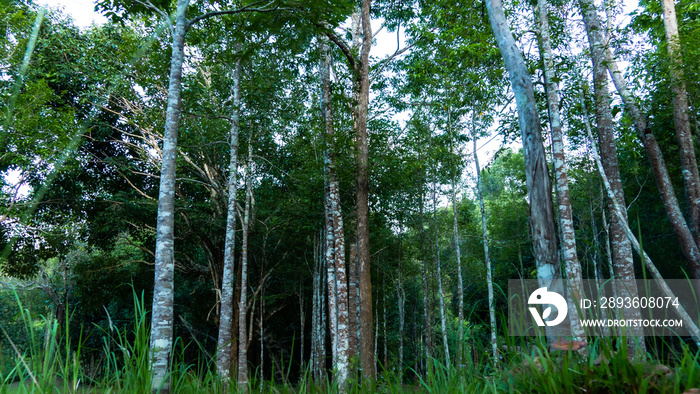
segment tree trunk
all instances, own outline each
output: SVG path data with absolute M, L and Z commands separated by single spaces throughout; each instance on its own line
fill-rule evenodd
M 314 293 L 312 303 L 312 334 L 311 343 L 312 353 L 311 357 L 312 371 L 312 375 L 315 381 L 319 383 L 323 381 L 324 364 L 325 356 L 325 329 L 324 292 L 325 282 L 323 273 L 325 272 L 323 253 L 324 245 L 323 231 L 321 231 L 319 237 L 315 242 L 314 254 L 315 260 L 313 283 Z
M 700 244 L 699 231 L 700 233 L 700 177 L 690 127 L 688 112 L 687 92 L 682 69 L 683 64 L 674 0 L 662 0 L 665 31 L 670 61 L 670 71 L 672 86 L 675 128 L 679 150 L 682 173 L 690 214 L 690 220 L 694 233 L 696 245 Z
M 359 342 L 358 333 L 358 296 L 357 263 L 356 244 L 352 243 L 350 247 L 348 265 L 348 314 L 349 336 L 349 351 L 348 356 L 351 361 L 358 356 L 358 346 Z
M 549 31 L 547 4 L 545 0 L 538 0 L 538 14 L 541 45 L 540 52 L 543 59 L 549 117 L 551 130 L 552 148 L 553 154 L 560 227 L 562 235 L 562 247 L 569 288 L 569 296 L 574 302 L 569 302 L 569 320 L 571 324 L 571 333 L 575 340 L 585 341 L 585 333 L 581 324 L 577 308 L 578 302 L 584 294 L 582 279 L 581 266 L 577 255 L 575 234 L 570 200 L 561 121 L 559 106 L 558 87 L 555 81 L 551 42 Z
M 362 31 L 362 47 L 357 78 L 359 82 L 359 93 L 357 109 L 356 141 L 357 147 L 356 213 L 357 221 L 357 248 L 359 272 L 360 301 L 361 363 L 363 376 L 368 379 L 376 379 L 375 359 L 375 350 L 373 346 L 372 317 L 372 292 L 370 266 L 369 224 L 369 209 L 368 205 L 369 175 L 367 119 L 369 96 L 369 56 L 372 40 L 372 33 L 370 23 L 370 12 L 371 0 L 362 0 L 361 7 Z
M 178 0 L 173 38 L 165 127 L 163 139 L 162 157 L 156 235 L 154 295 L 153 296 L 150 349 L 152 361 L 152 379 L 151 388 L 152 392 L 170 393 L 170 384 L 167 377 L 173 340 L 173 323 L 174 313 L 173 309 L 174 291 L 174 257 L 175 177 L 179 120 L 181 109 L 181 90 L 182 68 L 184 60 L 184 46 L 186 31 L 186 11 L 190 0 Z
M 494 300 L 494 294 L 492 272 L 489 249 L 487 226 L 487 219 L 482 190 L 482 186 L 480 174 L 480 169 L 477 152 L 477 138 L 475 122 L 476 115 L 473 114 L 472 122 L 473 132 L 473 154 L 475 162 L 477 185 L 477 197 L 479 201 L 480 207 L 482 227 L 482 238 L 486 267 L 488 296 L 489 306 L 489 311 L 491 330 L 491 347 L 494 366 L 498 363 L 497 331 Z
M 433 179 L 433 206 L 434 228 L 435 243 L 434 247 L 435 259 L 437 274 L 440 309 L 441 325 L 446 366 L 447 367 L 451 366 L 447 331 L 447 321 L 445 304 L 444 299 L 445 298 L 442 284 L 441 267 L 441 263 L 439 253 L 438 220 L 437 213 L 437 183 Z
M 399 239 L 398 271 L 397 295 L 399 319 L 399 339 L 398 362 L 398 372 L 400 381 L 402 381 L 403 375 L 403 359 L 404 343 L 403 338 L 404 334 L 405 306 L 405 293 L 403 288 L 402 277 L 402 237 L 400 234 Z
M 462 356 L 464 344 L 464 331 L 463 327 L 464 319 L 464 293 L 461 263 L 461 256 L 458 226 L 458 218 L 456 200 L 456 189 L 455 180 L 453 177 L 452 182 L 452 194 L 453 228 L 453 236 L 455 245 L 455 249 L 457 269 L 457 277 L 458 285 L 457 287 L 459 300 L 458 303 L 458 336 L 457 359 L 457 365 L 462 365 Z
M 252 153 L 252 146 L 253 142 L 252 137 L 249 140 L 248 153 L 248 157 L 246 165 L 246 193 L 243 224 L 242 246 L 241 251 L 241 288 L 239 306 L 239 326 L 238 349 L 238 386 L 240 391 L 247 392 L 248 388 L 248 368 L 247 355 L 248 343 L 246 321 L 247 295 L 247 272 L 249 232 L 252 200 L 252 174 L 253 170 Z
M 595 101 L 596 105 L 595 110 L 598 132 L 598 136 L 601 155 L 604 159 L 603 165 L 613 191 L 616 202 L 608 198 L 608 211 L 613 213 L 615 205 L 625 206 L 624 194 L 618 165 L 613 122 L 610 107 L 610 97 L 607 86 L 608 82 L 607 71 L 605 64 L 605 45 L 603 37 L 603 30 L 594 3 L 590 0 L 580 0 L 579 2 L 590 46 L 594 83 Z M 610 223 L 610 231 L 613 261 L 616 273 L 626 286 L 620 286 L 617 290 L 619 297 L 633 297 L 637 296 L 632 248 L 629 239 L 625 236 L 624 228 L 627 224 L 627 213 L 624 209 L 620 215 L 611 214 Z M 644 355 L 643 327 L 629 327 L 634 336 L 642 338 L 638 350 L 632 338 L 628 338 L 627 356 L 633 359 L 638 351 Z M 630 308 L 623 308 L 624 317 L 633 319 L 642 318 L 639 309 Z
M 349 343 L 348 304 L 348 291 L 345 258 L 345 250 L 343 220 L 340 204 L 339 184 L 335 167 L 335 140 L 331 96 L 330 73 L 331 60 L 330 49 L 325 39 L 321 39 L 322 47 L 321 77 L 322 83 L 322 99 L 321 106 L 327 141 L 326 154 L 326 175 L 328 186 L 328 194 L 327 215 L 330 219 L 331 229 L 333 233 L 332 241 L 334 274 L 333 279 L 329 278 L 329 283 L 333 280 L 335 292 L 332 296 L 335 300 L 335 313 L 334 318 L 336 326 L 334 350 L 334 368 L 337 372 L 337 382 L 340 391 L 345 393 L 349 367 L 348 350 Z
M 229 133 L 230 143 L 230 154 L 228 188 L 228 201 L 224 259 L 221 295 L 221 307 L 219 323 L 217 362 L 217 371 L 224 382 L 225 392 L 228 388 L 230 376 L 232 339 L 231 334 L 233 324 L 235 275 L 235 244 L 236 212 L 237 178 L 240 120 L 239 111 L 241 94 L 240 90 L 241 74 L 241 62 L 237 59 L 234 71 L 233 80 L 233 107 L 231 115 L 231 125 Z
M 530 211 L 530 226 L 538 278 L 542 286 L 548 286 L 553 292 L 558 290 L 551 287 L 552 280 L 562 278 L 559 268 L 550 181 L 540 129 L 540 123 L 532 83 L 526 65 L 507 24 L 501 0 L 487 0 L 486 4 L 492 29 L 507 69 L 518 109 L 518 120 L 522 135 L 527 187 L 529 195 Z M 551 330 L 547 330 L 548 341 L 553 342 L 555 338 Z
M 424 311 L 424 326 L 423 335 L 425 338 L 425 359 L 430 360 L 433 356 L 433 348 L 432 317 L 432 306 L 430 300 L 430 296 L 428 280 L 428 272 L 427 261 L 425 255 L 425 241 L 424 218 L 424 201 L 423 182 L 421 182 L 420 187 L 419 219 L 421 246 L 421 268 L 423 301 Z

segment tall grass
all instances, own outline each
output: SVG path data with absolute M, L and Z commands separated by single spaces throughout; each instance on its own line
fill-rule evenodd
M 687 345 L 682 345 L 665 357 L 666 365 L 651 361 L 629 361 L 626 356 L 625 338 L 609 340 L 592 339 L 590 351 L 584 357 L 575 352 L 548 351 L 542 341 L 506 336 L 498 366 L 493 366 L 487 345 L 470 349 L 474 356 L 458 367 L 451 365 L 447 366 L 437 359 L 427 360 L 426 372 L 415 381 L 407 383 L 404 379 L 407 371 L 383 370 L 376 381 L 351 380 L 346 390 L 341 390 L 329 376 L 322 382 L 314 382 L 308 370 L 302 372 L 298 384 L 288 381 L 289 367 L 282 361 L 284 379 L 281 383 L 273 380 L 261 381 L 259 375 L 252 376 L 246 390 L 250 393 L 337 393 L 343 391 L 352 394 L 381 392 L 386 393 L 420 392 L 431 393 L 495 393 L 500 392 L 579 393 L 682 393 L 691 388 L 700 387 L 700 355 Z M 74 348 L 68 339 L 68 325 L 61 328 L 54 317 L 34 317 L 15 294 L 19 312 L 18 317 L 27 340 L 25 345 L 13 343 L 7 332 L 2 333 L 13 345 L 15 360 L 14 368 L 0 378 L 3 384 L 0 393 L 64 393 L 68 392 L 123 393 L 150 393 L 151 379 L 148 318 L 143 295 L 134 297 L 134 320 L 130 328 L 120 330 L 109 321 L 108 327 L 103 330 L 102 371 L 98 377 L 88 377 L 81 365 L 82 338 Z M 196 362 L 186 362 L 184 357 L 188 346 L 202 346 L 197 343 L 186 344 L 178 339 L 174 347 L 170 376 L 172 393 L 224 393 L 224 386 L 210 358 L 204 356 Z M 243 391 L 232 381 L 230 392 Z

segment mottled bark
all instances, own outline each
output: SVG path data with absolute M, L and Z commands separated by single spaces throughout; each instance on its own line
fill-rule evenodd
M 626 206 L 617 157 L 614 127 L 610 106 L 610 98 L 608 87 L 607 69 L 605 63 L 605 43 L 603 37 L 603 29 L 597 14 L 593 0 L 580 0 L 579 2 L 590 46 L 591 58 L 593 66 L 593 74 L 595 105 L 595 112 L 598 134 L 598 139 L 605 172 L 614 193 L 614 199 L 608 199 L 608 211 L 613 213 L 615 205 Z M 619 215 L 612 214 L 610 220 L 610 232 L 612 255 L 616 276 L 629 286 L 620 286 L 616 289 L 619 296 L 624 297 L 633 297 L 637 295 L 632 248 L 629 240 L 626 236 L 624 230 L 628 220 L 625 208 Z M 628 354 L 630 358 L 634 357 L 637 351 L 644 352 L 645 348 L 643 339 L 638 350 L 633 340 L 628 340 Z M 639 309 L 626 308 L 621 311 L 626 318 L 642 318 Z M 639 327 L 631 327 L 630 331 L 637 337 L 643 337 L 643 329 Z
M 243 222 L 243 230 L 241 252 L 241 284 L 238 319 L 239 326 L 238 349 L 238 388 L 244 392 L 248 391 L 248 364 L 247 359 L 248 341 L 247 337 L 248 330 L 246 326 L 247 304 L 247 281 L 248 259 L 248 244 L 249 240 L 250 220 L 253 200 L 252 197 L 252 174 L 253 170 L 252 151 L 252 145 L 253 141 L 250 137 L 248 149 L 248 157 L 246 165 L 246 192 Z
M 330 73 L 331 59 L 330 49 L 325 39 L 321 39 L 322 47 L 321 75 L 322 89 L 321 111 L 324 123 L 327 141 L 325 160 L 325 167 L 326 181 L 328 185 L 327 194 L 326 215 L 330 220 L 330 229 L 333 233 L 332 242 L 333 255 L 334 277 L 328 281 L 334 281 L 335 316 L 334 316 L 336 332 L 331 336 L 335 339 L 334 348 L 334 368 L 336 372 L 338 387 L 341 392 L 345 392 L 349 368 L 349 356 L 348 291 L 345 258 L 345 247 L 343 221 L 340 203 L 339 185 L 335 165 L 335 138 L 331 97 Z
M 486 4 L 492 29 L 508 72 L 518 110 L 518 121 L 522 135 L 527 187 L 529 195 L 530 211 L 530 227 L 538 278 L 542 286 L 549 286 L 552 280 L 561 278 L 558 259 L 551 191 L 551 185 L 540 128 L 540 123 L 531 79 L 521 53 L 517 47 L 505 17 L 501 0 L 487 0 Z M 552 342 L 556 339 L 548 329 L 548 341 Z
M 611 50 L 607 47 L 606 54 L 606 64 L 615 86 L 625 105 L 626 110 L 632 119 L 637 133 L 645 148 L 654 174 L 656 184 L 659 190 L 665 210 L 689 265 L 690 271 L 695 278 L 700 278 L 700 249 L 682 213 L 660 148 L 653 134 L 634 97 L 628 88 Z
M 165 127 L 162 152 L 163 160 L 161 170 L 156 233 L 155 274 L 152 314 L 150 348 L 152 363 L 152 381 L 151 390 L 155 392 L 168 393 L 170 389 L 170 383 L 167 379 L 169 363 L 173 340 L 173 329 L 174 271 L 175 177 L 179 120 L 181 109 L 181 90 L 182 68 L 184 60 L 184 46 L 186 30 L 186 11 L 190 0 L 178 0 L 173 38 Z
M 444 298 L 445 298 L 442 283 L 441 267 L 438 230 L 437 205 L 437 184 L 434 179 L 433 184 L 433 207 L 434 229 L 435 244 L 434 245 L 435 262 L 437 274 L 438 288 L 438 295 L 440 307 L 441 326 L 445 359 L 445 365 L 450 367 L 451 363 L 450 360 L 449 345 L 448 341 L 446 320 L 447 320 Z
M 670 61 L 670 72 L 672 85 L 675 128 L 686 195 L 688 203 L 691 223 L 696 245 L 700 245 L 700 239 L 699 235 L 700 229 L 700 179 L 694 145 L 692 139 L 688 110 L 687 92 L 682 68 L 683 64 L 674 0 L 662 0 L 664 25 Z
M 349 358 L 352 359 L 358 356 L 358 347 L 359 343 L 358 328 L 358 294 L 357 265 L 356 244 L 352 243 L 350 246 L 348 265 L 348 314 L 349 336 Z
M 356 143 L 357 147 L 356 207 L 357 229 L 357 245 L 360 297 L 360 318 L 359 322 L 361 335 L 361 364 L 363 376 L 368 379 L 376 379 L 375 352 L 373 345 L 372 318 L 372 292 L 370 266 L 369 221 L 368 195 L 369 191 L 369 170 L 368 147 L 367 120 L 369 97 L 369 56 L 372 40 L 372 33 L 370 23 L 370 12 L 371 0 L 362 0 L 361 6 L 362 44 L 358 71 L 356 77 L 359 81 L 359 94 L 357 108 Z
M 498 364 L 497 331 L 494 300 L 494 294 L 492 272 L 489 249 L 487 225 L 487 219 L 482 190 L 482 185 L 480 173 L 480 169 L 477 152 L 477 139 L 475 123 L 475 114 L 472 123 L 473 131 L 472 135 L 473 143 L 473 154 L 475 165 L 477 184 L 477 197 L 479 201 L 482 227 L 482 240 L 483 244 L 486 268 L 489 309 L 491 332 L 491 348 L 494 366 Z
M 559 105 L 558 87 L 555 81 L 553 59 L 549 29 L 547 2 L 543 0 L 538 0 L 538 18 L 540 34 L 540 52 L 543 59 L 548 111 L 550 123 L 555 176 L 560 228 L 562 236 L 561 242 L 569 288 L 569 296 L 574 302 L 569 302 L 569 319 L 571 326 L 571 332 L 575 340 L 585 341 L 585 333 L 581 324 L 577 308 L 578 302 L 584 294 L 582 279 L 581 266 L 577 255 L 575 233 L 570 199 L 561 120 Z
M 239 111 L 241 94 L 240 90 L 241 74 L 241 63 L 238 59 L 235 66 L 233 76 L 233 90 L 232 94 L 233 108 L 231 112 L 231 124 L 229 132 L 230 145 L 230 153 L 228 187 L 228 198 L 227 219 L 225 241 L 224 263 L 222 281 L 218 341 L 217 345 L 218 349 L 216 362 L 219 375 L 224 382 L 224 387 L 228 388 L 230 375 L 232 338 L 231 333 L 234 319 L 235 257 L 236 204 L 237 186 L 238 152 L 239 142 L 240 120 Z

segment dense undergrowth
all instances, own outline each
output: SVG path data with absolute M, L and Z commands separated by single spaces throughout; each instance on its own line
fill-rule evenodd
M 512 342 L 505 346 L 497 367 L 490 364 L 488 356 L 480 357 L 477 353 L 487 355 L 485 349 L 469 349 L 468 361 L 459 367 L 446 366 L 434 358 L 427 363 L 424 377 L 413 371 L 382 371 L 375 382 L 350 381 L 347 393 L 383 392 L 388 393 L 418 392 L 445 393 L 531 392 L 548 393 L 682 393 L 700 386 L 700 353 L 691 351 L 689 345 L 682 345 L 672 352 L 666 352 L 662 364 L 653 353 L 631 362 L 624 351 L 617 351 L 625 339 L 605 340 L 595 339 L 584 356 L 576 352 L 546 351 L 542 343 L 532 343 L 526 348 Z M 28 339 L 24 346 L 15 345 L 4 328 L 2 334 L 14 351 L 13 364 L 0 375 L 1 393 L 149 393 L 151 384 L 148 351 L 149 345 L 147 312 L 143 308 L 143 299 L 136 298 L 133 325 L 130 329 L 119 331 L 112 324 L 104 333 L 102 357 L 98 363 L 81 359 L 82 344 L 72 345 L 67 334 L 55 318 L 33 317 L 16 297 L 19 308 L 18 319 Z M 173 393 L 224 393 L 224 383 L 214 372 L 213 360 L 201 360 L 197 363 L 183 362 L 186 348 L 199 344 L 176 341 L 170 377 Z M 282 393 L 334 393 L 340 390 L 330 379 L 323 382 L 314 382 L 307 371 L 296 381 L 263 381 L 252 375 L 247 392 Z M 232 392 L 238 387 L 232 382 Z

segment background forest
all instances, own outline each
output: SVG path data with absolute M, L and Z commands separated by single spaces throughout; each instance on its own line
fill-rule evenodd
M 557 351 L 547 339 L 508 336 L 507 310 L 508 279 L 546 279 L 547 272 L 570 279 L 645 278 L 652 262 L 661 278 L 700 278 L 700 180 L 695 153 L 700 131 L 700 4 L 696 0 L 623 2 L 511 1 L 273 0 L 269 1 L 97 0 L 96 9 L 110 21 L 81 29 L 59 8 L 43 8 L 30 0 L 1 0 L 0 5 L 0 319 L 0 376 L 4 392 L 106 389 L 122 392 L 355 391 L 681 392 L 699 386 L 698 337 L 646 338 L 635 344 L 620 338 L 571 338 L 586 343 L 584 352 Z M 629 233 L 641 241 L 648 258 L 644 264 L 629 242 Z M 378 46 L 393 48 L 388 55 L 373 55 Z

